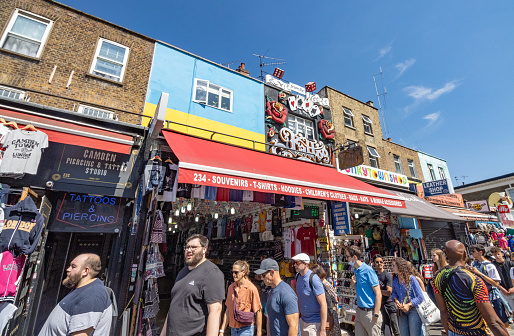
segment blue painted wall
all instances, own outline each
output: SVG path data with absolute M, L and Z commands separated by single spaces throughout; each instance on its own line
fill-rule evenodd
M 145 115 L 152 115 L 152 109 L 158 102 L 161 92 L 169 93 L 168 109 L 174 110 L 167 119 L 174 119 L 178 122 L 188 120 L 191 125 L 195 120 L 204 127 L 209 127 L 219 128 L 225 125 L 234 127 L 226 127 L 227 133 L 248 138 L 255 138 L 256 133 L 264 137 L 265 128 L 263 115 L 264 107 L 264 87 L 261 82 L 222 67 L 196 56 L 161 43 L 156 43 L 152 67 L 147 94 Z M 194 78 L 208 80 L 212 83 L 229 89 L 233 91 L 233 103 L 232 113 L 197 103 L 193 101 Z
M 452 182 L 452 178 L 449 171 L 446 161 L 442 159 L 436 157 L 422 152 L 418 152 L 420 163 L 425 181 L 427 182 L 432 181 L 432 179 L 428 168 L 428 164 L 432 164 L 437 181 L 443 178 L 440 176 L 439 167 L 443 168 L 444 173 L 448 183 L 450 193 L 454 193 L 454 190 Z

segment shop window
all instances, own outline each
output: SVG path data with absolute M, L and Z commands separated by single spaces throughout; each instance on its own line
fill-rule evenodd
M 446 179 L 445 175 L 444 170 L 442 167 L 438 167 L 439 173 L 441 179 Z
M 94 56 L 94 60 L 90 72 L 91 74 L 122 83 L 126 68 L 129 52 L 129 48 L 120 44 L 101 38 L 100 39 Z
M 52 21 L 40 16 L 27 12 L 16 9 L 0 41 L 2 48 L 21 54 L 32 57 L 40 57 L 43 47 L 47 40 L 49 32 L 54 21 Z
M 290 129 L 297 134 L 300 134 L 310 140 L 314 140 L 314 131 L 313 122 L 300 117 L 289 114 L 287 124 L 289 129 Z
M 232 112 L 233 91 L 229 89 L 220 86 L 209 82 L 210 81 L 199 79 L 195 79 L 194 90 L 194 96 L 193 101 L 213 107 L 219 109 L 229 112 Z
M 116 120 L 118 119 L 114 112 L 97 108 L 84 105 L 79 105 L 78 112 L 92 117 L 108 119 Z
M 363 122 L 364 128 L 364 132 L 369 134 L 373 134 L 372 127 L 372 122 L 370 118 L 368 116 L 362 115 Z
M 344 121 L 346 126 L 350 127 L 354 127 L 353 116 L 354 118 L 354 116 L 351 110 L 347 108 L 343 107 L 344 117 Z
M 374 147 L 367 146 L 369 157 L 370 166 L 374 168 L 379 168 L 379 162 L 378 160 L 380 157 L 378 153 Z
M 408 160 L 408 165 L 410 172 L 410 173 L 412 177 L 416 177 L 416 173 L 414 161 L 409 159 Z
M 432 181 L 438 180 L 437 179 L 435 175 L 435 172 L 433 167 L 432 164 L 427 164 L 430 176 Z
M 401 174 L 403 173 L 401 162 L 401 160 L 400 156 L 396 155 L 393 154 L 394 161 L 396 170 L 396 173 Z
M 16 99 L 20 99 L 20 100 L 24 99 L 25 95 L 25 91 L 18 90 L 14 89 L 8 87 L 0 86 L 0 97 L 6 97 Z

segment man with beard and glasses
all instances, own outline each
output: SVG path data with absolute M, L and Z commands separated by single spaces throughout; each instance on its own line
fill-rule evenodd
M 69 294 L 60 301 L 58 305 L 54 308 L 41 330 L 38 336 L 92 336 L 109 335 L 111 326 L 112 316 L 112 303 L 109 294 L 102 282 L 97 277 L 102 268 L 100 257 L 95 254 L 81 254 L 71 261 L 70 266 L 67 270 L 67 276 L 62 282 L 64 286 L 72 290 Z
M 191 336 L 195 335 L 218 336 L 219 330 L 220 319 L 222 308 L 222 302 L 225 298 L 224 279 L 223 274 L 216 265 L 205 258 L 209 241 L 204 235 L 195 234 L 188 238 L 184 247 L 185 261 L 186 265 L 178 274 L 171 292 L 171 302 L 167 318 L 160 336 Z

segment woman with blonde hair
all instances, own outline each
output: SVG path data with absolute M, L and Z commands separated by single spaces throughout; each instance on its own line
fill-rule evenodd
M 392 297 L 400 313 L 398 320 L 399 320 L 400 334 L 403 336 L 425 336 L 425 329 L 416 308 L 424 299 L 421 283 L 409 262 L 402 258 L 394 258 L 392 268 L 396 276 L 393 280 Z
M 234 281 L 229 287 L 227 291 L 226 305 L 226 309 L 218 336 L 223 336 L 228 323 L 231 329 L 231 336 L 254 336 L 255 325 L 257 330 L 256 336 L 262 336 L 262 308 L 257 287 L 248 279 L 249 271 L 249 266 L 246 261 L 238 260 L 233 264 L 232 270 L 232 274 Z
M 432 271 L 432 279 L 430 279 L 427 287 L 427 292 L 430 298 L 436 306 L 438 306 L 437 301 L 435 297 L 434 286 L 433 280 L 435 279 L 437 272 L 448 265 L 444 252 L 440 249 L 435 248 L 431 250 L 431 258 L 433 262 Z

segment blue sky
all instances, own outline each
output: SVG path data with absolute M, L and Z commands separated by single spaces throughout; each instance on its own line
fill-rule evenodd
M 251 54 L 261 54 L 286 60 L 284 79 L 301 85 L 314 80 L 319 88 L 328 85 L 362 101 L 373 100 L 378 107 L 373 75 L 382 71 L 383 79 L 377 75 L 379 94 L 387 87 L 387 96 L 381 96 L 389 136 L 397 143 L 446 159 L 454 182 L 457 175 L 460 184 L 464 175 L 467 183 L 512 172 L 514 160 L 511 131 L 514 120 L 512 101 L 514 89 L 514 22 L 514 0 L 492 1 L 353 1 L 345 0 L 305 1 L 263 1 L 133 0 L 60 0 L 65 4 L 159 40 L 166 42 L 219 63 L 243 60 L 253 77 L 259 76 L 259 60 Z M 274 65 L 266 69 L 272 73 Z

